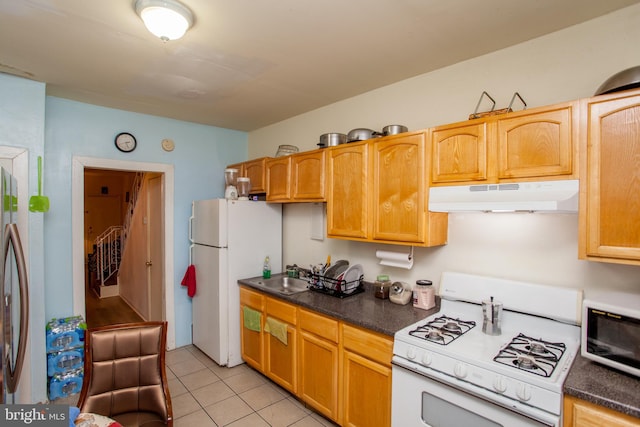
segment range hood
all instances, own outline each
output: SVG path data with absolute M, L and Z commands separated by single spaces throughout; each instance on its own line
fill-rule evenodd
M 429 201 L 429 210 L 435 212 L 494 211 L 526 211 L 563 212 L 578 213 L 579 180 L 559 180 L 557 181 L 549 181 L 459 186 L 435 187 L 430 188 Z

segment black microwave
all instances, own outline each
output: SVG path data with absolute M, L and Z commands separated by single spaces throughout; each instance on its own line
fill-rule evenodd
M 586 358 L 631 374 L 640 377 L 640 294 L 617 292 L 606 292 L 583 300 L 582 338 L 581 343 L 581 355 Z

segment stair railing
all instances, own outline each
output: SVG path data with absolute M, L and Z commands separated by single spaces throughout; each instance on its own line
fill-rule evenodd
M 98 279 L 101 285 L 105 285 L 105 282 L 117 272 L 120 266 L 122 245 L 123 230 L 123 226 L 111 226 L 96 239 L 96 253 L 97 271 Z
M 123 245 L 125 244 L 130 230 L 132 219 L 135 207 L 137 203 L 140 190 L 143 180 L 144 176 L 144 172 L 137 172 L 134 178 L 126 214 L 123 226 Z

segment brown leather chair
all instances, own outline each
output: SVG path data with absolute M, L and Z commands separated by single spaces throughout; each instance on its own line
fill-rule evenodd
M 113 325 L 90 329 L 85 335 L 85 351 L 84 380 L 78 404 L 82 412 L 94 413 L 106 416 L 126 427 L 145 426 L 173 426 L 172 409 L 165 368 L 166 322 L 151 321 L 145 322 Z

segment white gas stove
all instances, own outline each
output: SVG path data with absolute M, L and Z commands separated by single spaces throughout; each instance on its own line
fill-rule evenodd
M 442 277 L 440 287 L 441 307 L 438 313 L 397 332 L 394 340 L 392 418 L 394 426 L 504 426 L 560 426 L 563 384 L 572 363 L 579 350 L 582 292 L 578 290 L 545 286 L 501 279 L 446 272 Z M 482 331 L 484 318 L 481 303 L 491 297 L 504 304 L 500 318 L 501 334 L 492 336 Z

